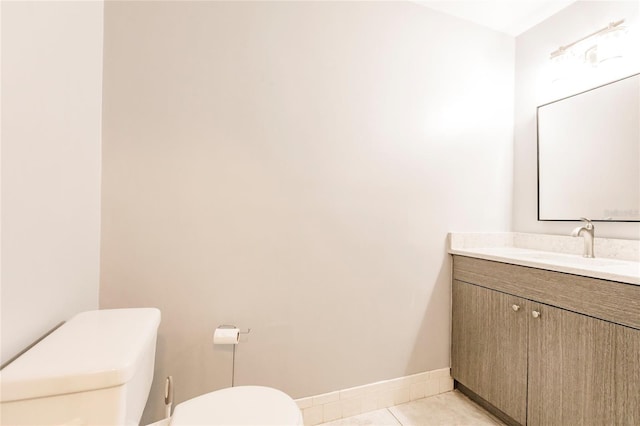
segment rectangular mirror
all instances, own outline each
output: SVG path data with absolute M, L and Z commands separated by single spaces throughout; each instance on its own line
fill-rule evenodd
M 640 73 L 569 97 L 537 107 L 538 142 L 538 221 L 574 221 L 583 216 L 595 221 L 640 221 Z

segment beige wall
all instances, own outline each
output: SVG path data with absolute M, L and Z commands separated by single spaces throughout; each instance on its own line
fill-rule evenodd
M 156 378 L 144 420 L 161 417 L 164 376 L 174 375 L 177 401 L 230 385 L 230 348 L 212 347 L 211 337 L 216 325 L 231 323 L 253 331 L 237 349 L 236 384 L 268 384 L 300 397 L 433 369 L 449 366 L 450 266 L 445 251 L 446 232 L 510 229 L 514 39 L 408 2 L 107 2 L 105 13 L 104 102 L 101 281 L 100 307 L 158 306 L 162 311 Z
M 2 94 L 1 135 L 2 139 L 1 174 L 2 211 L 1 220 L 1 361 L 6 361 L 58 323 L 69 318 L 79 311 L 98 308 L 100 207 L 100 140 L 102 73 L 103 2 L 2 2 L 1 6 Z
M 640 71 L 640 50 L 638 46 L 640 27 L 640 1 L 578 1 L 545 21 L 516 38 L 515 111 L 513 226 L 513 231 L 568 235 L 578 222 L 537 222 L 537 152 L 536 107 L 543 104 Z M 631 39 L 636 40 L 630 47 L 625 58 L 610 66 L 594 70 L 585 68 L 569 79 L 551 83 L 549 54 L 560 46 L 568 44 L 609 24 L 620 19 L 626 19 L 625 25 L 629 26 Z M 616 238 L 640 239 L 640 223 L 601 223 L 596 223 L 596 236 Z M 607 179 L 607 175 L 594 168 L 594 173 L 598 173 L 602 179 Z M 566 167 L 572 167 L 568 161 Z

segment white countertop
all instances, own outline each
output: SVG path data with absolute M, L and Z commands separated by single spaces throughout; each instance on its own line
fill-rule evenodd
M 537 234 L 511 233 L 450 233 L 448 252 L 454 254 L 566 273 L 632 284 L 640 286 L 640 241 L 632 240 L 596 239 L 595 250 L 596 258 L 585 258 L 581 256 L 582 238 Z

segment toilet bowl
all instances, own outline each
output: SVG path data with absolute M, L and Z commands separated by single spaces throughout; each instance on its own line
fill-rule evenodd
M 138 425 L 147 401 L 153 378 L 157 332 L 160 321 L 160 310 L 153 308 L 90 311 L 78 314 L 0 371 L 0 420 L 3 425 Z M 176 426 L 197 425 L 302 425 L 302 416 L 295 402 L 286 394 L 276 389 L 259 386 L 241 386 L 208 393 L 183 402 L 176 406 L 172 417 L 156 424 Z
M 258 386 L 240 386 L 216 391 L 199 396 L 183 402 L 177 405 L 169 423 L 171 426 L 222 425 L 230 426 L 243 425 L 303 425 L 301 413 L 295 402 L 286 394 L 273 388 Z

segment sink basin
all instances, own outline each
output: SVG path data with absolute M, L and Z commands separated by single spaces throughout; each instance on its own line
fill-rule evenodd
M 556 253 L 529 253 L 525 254 L 523 253 L 519 255 L 524 258 L 568 264 L 573 264 L 583 266 L 592 266 L 596 267 L 600 266 L 604 267 L 619 266 L 627 266 L 624 261 L 602 258 L 587 258 L 575 255 L 571 255 Z
M 586 258 L 576 254 L 570 254 L 553 252 L 549 252 L 511 247 L 495 247 L 496 248 L 473 249 L 477 252 L 495 256 L 504 257 L 543 264 L 550 265 L 555 265 L 573 268 L 585 268 L 593 270 L 610 270 L 627 269 L 633 272 L 634 275 L 638 275 L 640 265 L 636 262 L 605 258 Z

